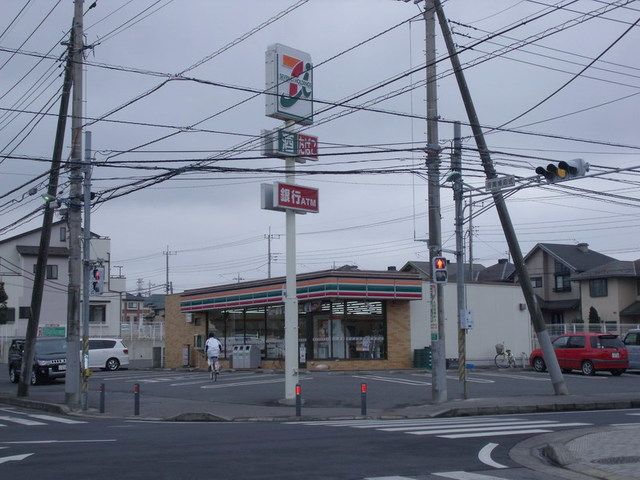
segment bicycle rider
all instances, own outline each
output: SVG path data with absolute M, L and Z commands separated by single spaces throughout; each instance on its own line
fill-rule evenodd
M 219 356 L 222 349 L 222 345 L 220 341 L 216 338 L 214 333 L 212 332 L 208 334 L 208 338 L 205 344 L 205 353 L 206 353 L 211 376 L 213 377 L 214 371 L 217 376 L 220 370 L 220 365 L 218 361 Z

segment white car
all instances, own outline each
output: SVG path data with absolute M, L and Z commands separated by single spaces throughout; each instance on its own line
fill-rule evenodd
M 113 371 L 117 370 L 121 367 L 125 367 L 129 365 L 129 359 L 128 350 L 122 339 L 112 338 L 89 338 L 89 368 L 98 368 Z

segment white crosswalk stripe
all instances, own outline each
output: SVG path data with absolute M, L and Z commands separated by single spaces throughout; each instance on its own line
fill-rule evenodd
M 337 427 L 345 427 L 357 429 L 374 429 L 379 431 L 395 433 L 403 433 L 413 435 L 429 435 L 450 439 L 499 436 L 550 432 L 552 429 L 588 426 L 592 423 L 572 422 L 560 422 L 553 420 L 530 420 L 519 418 L 492 417 L 486 418 L 425 419 L 421 420 L 389 420 L 385 421 L 373 420 L 298 422 L 291 422 L 291 424 L 298 424 Z
M 432 475 L 448 478 L 456 480 L 505 480 L 504 477 L 497 477 L 492 475 L 488 475 L 468 472 L 462 471 L 451 471 L 449 472 L 444 472 L 432 473 Z
M 0 409 L 7 415 L 0 415 L 0 421 L 7 422 L 0 425 L 5 427 L 9 424 L 13 425 L 15 424 L 25 426 L 41 426 L 49 424 L 50 422 L 68 424 L 85 424 L 89 422 L 69 418 L 43 414 L 34 414 L 20 411 L 9 408 Z

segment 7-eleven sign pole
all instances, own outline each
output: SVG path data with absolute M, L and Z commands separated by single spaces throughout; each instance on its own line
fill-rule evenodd
M 292 131 L 294 124 L 307 125 L 313 124 L 313 65 L 309 54 L 281 44 L 269 45 L 265 55 L 266 77 L 265 103 L 266 116 L 285 121 L 285 128 L 271 132 L 263 132 L 263 154 L 268 157 L 284 158 L 286 162 L 285 183 L 262 184 L 262 209 L 284 211 L 286 216 L 286 283 L 284 295 L 285 317 L 284 345 L 285 349 L 285 402 L 294 401 L 296 384 L 298 384 L 299 351 L 298 326 L 298 307 L 296 277 L 296 213 L 318 213 L 318 193 L 316 189 L 295 185 L 295 163 L 310 160 L 317 160 L 317 138 Z
M 295 400 L 295 386 L 299 383 L 298 376 L 299 355 L 298 334 L 298 307 L 296 273 L 296 212 L 291 209 L 286 209 L 286 288 L 285 311 L 285 400 Z M 286 158 L 286 184 L 295 184 L 295 158 Z

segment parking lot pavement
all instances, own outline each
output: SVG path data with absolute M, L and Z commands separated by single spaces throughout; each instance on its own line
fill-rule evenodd
M 431 373 L 415 369 L 398 371 L 332 372 L 304 372 L 299 375 L 304 405 L 302 415 L 318 417 L 357 416 L 361 415 L 361 383 L 367 383 L 367 416 L 434 416 L 466 408 L 470 412 L 498 411 L 508 413 L 519 405 L 532 411 L 542 404 L 562 405 L 554 408 L 570 409 L 578 404 L 603 405 L 614 397 L 616 401 L 629 402 L 638 399 L 640 375 L 625 375 L 617 377 L 602 373 L 592 377 L 575 374 L 564 375 L 572 395 L 565 397 L 555 397 L 547 374 L 519 369 L 512 370 L 476 369 L 468 374 L 469 400 L 461 400 L 462 388 L 455 371 L 447 371 L 448 403 L 436 406 L 431 403 Z M 193 413 L 201 413 L 226 419 L 287 417 L 294 415 L 295 409 L 280 402 L 285 397 L 283 373 L 279 371 L 223 371 L 216 383 L 211 381 L 206 371 L 169 370 L 131 370 L 96 372 L 91 376 L 89 386 L 89 405 L 91 413 L 97 413 L 100 403 L 99 387 L 104 384 L 106 415 L 129 417 L 134 415 L 134 383 L 140 387 L 140 417 L 164 418 Z M 64 405 L 64 383 L 58 381 L 53 384 L 31 387 L 30 398 L 42 402 Z M 0 378 L 0 393 L 15 397 L 16 386 Z

